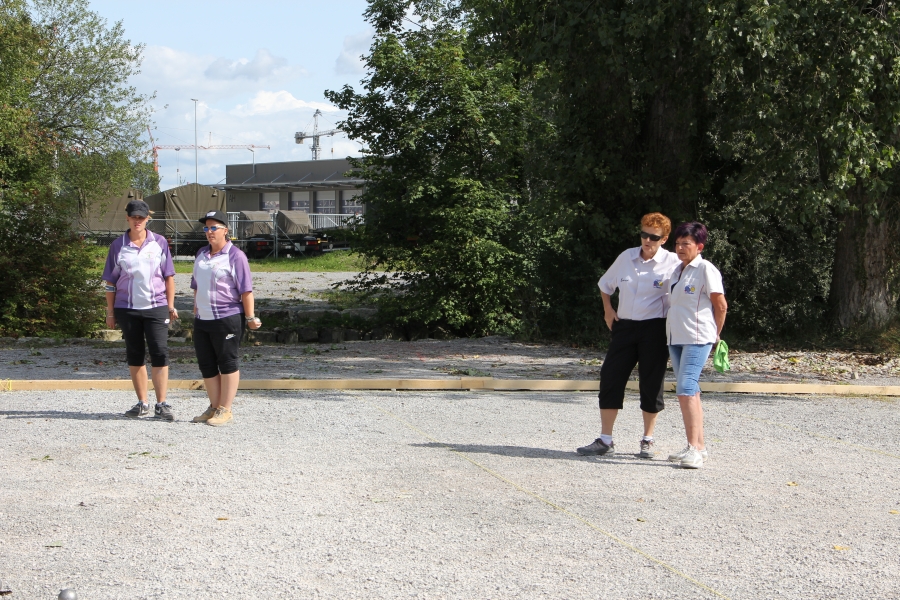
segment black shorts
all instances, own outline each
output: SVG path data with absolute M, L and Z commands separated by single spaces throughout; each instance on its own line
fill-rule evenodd
M 243 314 L 238 314 L 214 320 L 203 320 L 196 318 L 194 323 L 193 340 L 200 370 L 203 378 L 213 378 L 220 374 L 226 375 L 239 371 L 239 355 L 240 343 L 246 321 Z
M 149 309 L 134 309 L 114 308 L 114 315 L 117 323 L 122 331 L 126 349 L 127 365 L 136 367 L 145 365 L 145 339 L 149 351 L 152 367 L 163 367 L 168 366 L 167 346 L 169 318 L 169 310 L 166 305 Z
M 638 321 L 621 319 L 613 323 L 611 342 L 605 359 L 601 367 L 599 398 L 600 409 L 622 409 L 626 385 L 635 366 L 638 365 L 639 375 L 640 405 L 643 411 L 649 413 L 658 413 L 664 409 L 663 391 L 665 375 L 669 357 L 666 335 L 666 318 Z

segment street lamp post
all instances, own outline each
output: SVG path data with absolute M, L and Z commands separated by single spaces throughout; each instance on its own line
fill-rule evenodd
M 197 132 L 197 107 L 198 99 L 191 99 L 195 105 L 195 145 L 194 143 L 195 151 L 195 183 L 199 183 L 198 176 L 198 149 L 197 145 L 198 141 Z

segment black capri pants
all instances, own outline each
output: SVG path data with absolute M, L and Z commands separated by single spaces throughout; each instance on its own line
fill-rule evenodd
M 163 367 L 168 366 L 167 344 L 169 319 L 169 311 L 167 305 L 149 309 L 134 309 L 114 308 L 114 316 L 122 331 L 125 343 L 127 364 L 133 367 L 145 366 L 145 339 L 149 351 L 152 367 Z
M 666 318 L 641 320 L 623 320 L 614 321 L 612 329 L 612 338 L 606 358 L 601 366 L 599 398 L 600 409 L 622 409 L 626 384 L 636 364 L 639 365 L 640 406 L 642 411 L 649 413 L 658 413 L 664 409 L 663 392 L 664 380 L 669 357 L 666 335 Z
M 239 371 L 239 355 L 240 343 L 246 321 L 242 313 L 230 316 L 213 320 L 207 320 L 195 319 L 193 334 L 193 341 L 199 367 L 203 378 L 213 378 L 220 374 L 225 375 Z

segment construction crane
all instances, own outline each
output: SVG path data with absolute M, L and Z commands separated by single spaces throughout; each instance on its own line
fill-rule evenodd
M 320 137 L 327 136 L 332 136 L 343 131 L 338 128 L 323 131 L 319 131 L 318 126 L 318 119 L 323 113 L 317 109 L 313 116 L 313 129 L 311 135 L 306 132 L 299 132 L 295 133 L 295 143 L 302 144 L 307 138 L 311 138 L 313 142 L 310 148 L 312 152 L 312 160 L 319 160 L 321 157 L 321 152 Z
M 179 151 L 183 149 L 190 150 L 195 148 L 195 144 L 186 144 L 160 145 L 156 144 L 148 126 L 147 128 L 151 143 L 154 169 L 157 173 L 159 172 L 158 157 L 158 150 L 172 150 Z M 214 145 L 210 144 L 206 146 L 196 146 L 197 149 L 202 150 L 227 149 L 246 149 L 250 150 L 261 149 L 270 149 L 269 145 L 240 144 L 226 145 Z

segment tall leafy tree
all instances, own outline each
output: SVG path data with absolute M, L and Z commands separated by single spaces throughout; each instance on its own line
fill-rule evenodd
M 125 36 L 121 21 L 110 26 L 103 18 L 90 10 L 88 0 L 35 0 L 30 5 L 32 19 L 45 40 L 29 95 L 35 118 L 42 130 L 56 141 L 59 153 L 63 155 L 58 172 L 61 190 L 78 204 L 82 212 L 131 186 L 146 160 L 146 151 L 140 138 L 150 118 L 149 98 L 138 93 L 128 80 L 139 71 L 144 45 L 133 45 Z
M 0 266 L 7 278 L 0 291 L 0 331 L 8 335 L 82 335 L 96 326 L 101 297 L 88 271 L 94 266 L 91 251 L 72 231 L 72 222 L 79 205 L 100 200 L 113 190 L 120 191 L 132 182 L 141 157 L 137 142 L 141 121 L 148 116 L 145 99 L 124 83 L 138 67 L 140 51 L 124 40 L 120 24 L 110 28 L 80 0 L 36 0 L 30 4 L 17 0 L 4 0 L 0 6 Z
M 579 332 L 599 318 L 593 279 L 621 248 L 634 244 L 634 223 L 641 212 L 658 209 L 678 220 L 700 218 L 714 227 L 708 254 L 723 266 L 732 307 L 731 325 L 767 335 L 797 332 L 824 322 L 829 294 L 838 325 L 883 326 L 897 305 L 897 262 L 889 241 L 896 236 L 895 170 L 898 90 L 898 16 L 896 3 L 782 0 L 650 1 L 509 0 L 480 4 L 480 12 L 522 64 L 548 72 L 536 94 L 557 134 L 548 148 L 546 177 L 565 217 L 569 238 L 550 264 L 557 279 L 564 278 L 566 294 L 557 294 L 546 317 L 563 333 Z
M 813 260 L 833 263 L 830 291 L 834 319 L 839 326 L 882 327 L 894 314 L 900 294 L 900 256 L 893 241 L 900 232 L 900 186 L 898 165 L 900 114 L 900 11 L 896 2 L 879 1 L 789 0 L 767 1 L 712 3 L 707 41 L 714 56 L 709 87 L 709 101 L 721 107 L 710 130 L 717 152 L 738 162 L 741 168 L 722 187 L 723 196 L 749 202 L 758 211 L 792 229 L 811 228 L 834 249 L 833 254 L 813 255 Z M 809 264 L 809 245 L 784 245 L 783 252 Z M 830 218 L 836 220 L 835 228 L 828 227 Z
M 399 321 L 439 326 L 470 334 L 519 330 L 524 296 L 528 294 L 533 253 L 525 241 L 531 224 L 522 172 L 524 140 L 522 122 L 528 118 L 527 97 L 515 63 L 493 48 L 489 38 L 481 37 L 464 6 L 457 2 L 372 0 L 365 15 L 377 32 L 367 60 L 368 74 L 359 92 L 349 87 L 325 95 L 349 114 L 340 127 L 365 144 L 365 157 L 353 162 L 368 183 L 362 200 L 367 204 L 366 224 L 359 230 L 358 243 L 373 267 L 358 283 L 368 289 L 386 286 L 393 292 L 383 300 Z

